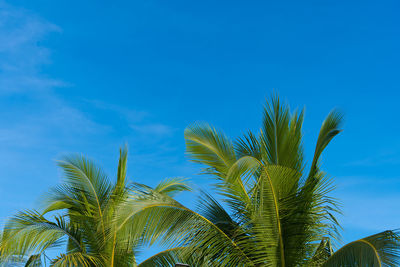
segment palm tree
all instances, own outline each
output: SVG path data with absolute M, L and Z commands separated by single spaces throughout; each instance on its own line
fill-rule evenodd
M 149 188 L 143 185 L 128 183 L 126 178 L 127 156 L 127 150 L 123 148 L 120 152 L 116 183 L 111 183 L 105 173 L 91 161 L 81 156 L 68 157 L 58 163 L 64 173 L 65 179 L 64 183 L 53 189 L 44 197 L 44 208 L 42 212 L 34 210 L 21 211 L 7 222 L 2 233 L 0 248 L 1 258 L 0 264 L 7 264 L 11 262 L 24 261 L 25 266 L 41 266 L 50 260 L 51 266 L 136 266 L 135 251 L 143 245 L 151 241 L 142 234 L 144 229 L 139 229 L 135 222 L 137 216 L 133 216 L 133 220 L 121 224 L 117 224 L 116 218 L 122 204 L 136 198 L 135 191 L 144 188 Z M 171 196 L 176 193 L 190 189 L 182 179 L 166 179 L 152 190 L 162 196 Z M 47 249 L 56 248 L 64 252 L 52 259 L 45 259 Z
M 196 211 L 192 210 L 171 198 L 165 197 L 150 189 L 142 191 L 144 201 L 128 201 L 120 214 L 120 220 L 128 221 L 131 209 L 140 210 L 144 218 L 161 218 L 161 220 L 148 220 L 145 227 L 151 232 L 163 232 L 162 239 L 164 244 L 177 247 L 162 252 L 145 261 L 141 266 L 171 266 L 178 261 L 185 262 L 193 266 L 376 266 L 400 266 L 400 241 L 398 231 L 385 231 L 350 243 L 335 251 L 333 244 L 337 243 L 339 225 L 334 215 L 339 212 L 337 201 L 328 195 L 334 187 L 331 180 L 320 168 L 321 154 L 333 138 L 341 132 L 342 115 L 334 110 L 327 116 L 320 129 L 313 157 L 308 169 L 304 159 L 302 136 L 303 111 L 291 113 L 289 107 L 281 102 L 278 97 L 273 97 L 271 102 L 265 106 L 262 128 L 258 133 L 249 132 L 233 142 L 221 132 L 206 124 L 196 124 L 186 129 L 185 134 L 187 152 L 192 161 L 204 165 L 203 173 L 214 178 L 216 191 L 220 201 L 203 192 Z

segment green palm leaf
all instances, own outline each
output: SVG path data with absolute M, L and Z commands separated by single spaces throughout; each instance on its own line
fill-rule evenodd
M 163 266 L 167 267 L 171 266 L 171 267 L 175 266 L 175 263 L 182 262 L 180 257 L 179 254 L 182 249 L 181 247 L 177 247 L 175 248 L 169 249 L 156 254 L 139 264 L 138 267 L 146 267 Z
M 232 142 L 222 133 L 211 127 L 206 124 L 202 125 L 196 125 L 196 124 L 189 127 L 185 130 L 185 137 L 187 150 L 192 161 L 212 167 L 212 170 L 210 169 L 205 170 L 205 172 L 211 172 L 222 179 L 224 179 L 229 168 L 236 160 L 236 156 Z
M 99 266 L 103 266 L 102 261 L 96 257 L 84 253 L 78 252 L 73 252 L 75 253 L 62 254 L 56 258 L 51 262 L 51 266 L 56 267 L 70 267 L 74 266 L 85 267 Z
M 337 251 L 331 256 L 327 260 L 322 266 L 324 267 L 351 266 L 400 266 L 400 237 L 398 231 L 385 231 L 380 233 L 357 240 L 346 245 Z
M 304 114 L 303 112 L 291 114 L 288 106 L 280 102 L 279 98 L 276 96 L 272 98 L 271 103 L 267 103 L 264 110 L 263 125 L 261 137 L 261 145 L 263 161 L 264 161 L 270 164 L 285 166 L 296 170 L 301 171 L 303 167 L 303 150 L 301 141 L 302 137 L 302 133 L 301 133 Z
M 127 182 L 127 151 L 126 147 L 120 150 L 116 179 L 115 183 L 111 182 L 103 171 L 91 161 L 81 156 L 67 157 L 58 163 L 64 173 L 64 180 L 62 184 L 52 189 L 43 199 L 43 212 L 33 211 L 20 212 L 8 221 L 1 236 L 0 251 L 1 255 L 0 263 L 15 262 L 16 260 L 25 261 L 27 265 L 36 264 L 44 251 L 49 248 L 56 247 L 66 251 L 52 260 L 52 266 L 136 266 L 135 254 L 140 246 L 145 244 L 149 239 L 146 234 L 152 229 L 148 227 L 146 220 L 139 215 L 134 217 L 137 222 L 120 226 L 117 219 L 123 216 L 124 207 L 131 201 L 139 200 L 144 201 L 145 192 L 149 191 L 169 199 L 177 193 L 191 189 L 184 179 L 180 178 L 168 179 L 162 182 L 153 189 L 142 185 L 133 186 Z M 153 240 L 161 236 L 163 232 L 152 231 Z M 148 193 L 146 197 L 152 197 Z

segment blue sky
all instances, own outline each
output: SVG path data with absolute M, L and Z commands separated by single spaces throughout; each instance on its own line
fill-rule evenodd
M 275 90 L 294 107 L 306 107 L 305 136 L 306 152 L 310 158 L 323 117 L 335 106 L 346 114 L 345 130 L 330 146 L 323 157 L 325 170 L 336 180 L 337 188 L 334 195 L 342 199 L 344 214 L 341 218 L 344 242 L 383 230 L 400 227 L 400 176 L 397 171 L 400 164 L 400 149 L 398 109 L 400 82 L 400 22 L 398 1 L 219 1 L 100 1 L 0 0 L 0 204 L 0 223 L 17 210 L 35 206 L 40 195 L 61 180 L 54 161 L 68 153 L 81 152 L 95 159 L 114 178 L 119 146 L 127 142 L 130 148 L 129 176 L 133 180 L 152 185 L 164 177 L 183 176 L 204 187 L 206 178 L 198 175 L 199 167 L 188 162 L 184 153 L 183 129 L 194 121 L 207 121 L 234 138 L 249 129 L 256 130 L 261 124 L 262 106 L 266 98 Z

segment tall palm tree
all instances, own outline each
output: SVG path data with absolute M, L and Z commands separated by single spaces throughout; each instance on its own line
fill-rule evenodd
M 44 208 L 41 212 L 34 210 L 21 211 L 7 222 L 1 237 L 0 250 L 0 265 L 25 260 L 25 266 L 43 266 L 47 260 L 43 259 L 47 250 L 55 247 L 64 252 L 54 258 L 50 259 L 51 266 L 137 266 L 135 252 L 140 246 L 152 241 L 142 234 L 144 229 L 134 223 L 137 218 L 133 215 L 133 220 L 118 225 L 116 219 L 121 205 L 127 201 L 133 201 L 137 196 L 136 191 L 142 188 L 150 189 L 162 196 L 171 196 L 176 193 L 190 189 L 183 179 L 167 179 L 153 189 L 139 184 L 128 183 L 126 178 L 127 156 L 127 149 L 122 149 L 120 153 L 116 182 L 112 183 L 101 169 L 91 161 L 81 156 L 68 157 L 58 163 L 64 173 L 65 179 L 64 183 L 51 190 L 44 198 Z
M 398 231 L 385 231 L 350 243 L 335 251 L 333 244 L 337 243 L 339 225 L 335 217 L 339 211 L 337 201 L 328 195 L 333 188 L 332 181 L 320 168 L 321 154 L 333 138 L 341 132 L 342 115 L 334 110 L 327 116 L 320 130 L 312 160 L 308 168 L 304 158 L 302 137 L 303 111 L 292 113 L 287 105 L 281 103 L 278 97 L 273 97 L 270 103 L 265 106 L 262 128 L 258 133 L 249 132 L 233 142 L 221 132 L 206 124 L 196 124 L 186 129 L 185 134 L 187 152 L 191 160 L 205 166 L 203 173 L 216 179 L 215 189 L 221 202 L 203 192 L 197 211 L 192 210 L 171 198 L 165 197 L 150 189 L 142 191 L 144 201 L 126 202 L 118 220 L 128 221 L 132 210 L 140 211 L 144 217 L 162 219 L 146 221 L 146 228 L 151 232 L 163 232 L 162 239 L 165 244 L 177 247 L 162 252 L 145 261 L 141 266 L 171 266 L 179 260 L 197 266 L 335 266 L 400 266 L 400 242 Z

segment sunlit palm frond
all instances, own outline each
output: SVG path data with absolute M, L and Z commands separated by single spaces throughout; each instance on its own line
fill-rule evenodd
M 165 194 L 171 197 L 172 197 L 178 193 L 185 191 L 191 191 L 191 188 L 187 182 L 187 179 L 181 178 L 170 178 L 164 180 L 157 184 L 154 188 L 154 190 L 162 194 Z
M 282 104 L 278 97 L 274 96 L 271 101 L 265 106 L 264 113 L 263 127 L 259 136 L 250 132 L 235 142 L 236 160 L 231 162 L 227 171 L 220 171 L 215 167 L 228 166 L 223 164 L 215 165 L 215 161 L 209 160 L 204 160 L 204 150 L 193 148 L 191 139 L 187 141 L 187 150 L 190 156 L 195 162 L 199 162 L 206 166 L 209 174 L 217 175 L 223 182 L 218 184 L 217 188 L 223 199 L 233 213 L 231 217 L 236 223 L 245 237 L 237 242 L 241 249 L 254 264 L 264 266 L 300 266 L 306 263 L 312 257 L 315 250 L 315 244 L 325 237 L 336 238 L 338 224 L 334 216 L 338 211 L 337 201 L 328 196 L 333 187 L 326 175 L 318 169 L 319 158 L 322 152 L 334 136 L 340 132 L 341 115 L 333 111 L 324 122 L 317 143 L 316 150 L 309 175 L 303 174 L 305 166 L 303 157 L 302 128 L 304 117 L 304 111 L 291 113 L 288 105 Z M 225 146 L 214 143 L 219 140 L 210 134 L 202 134 L 201 144 L 211 144 L 215 147 Z M 229 139 L 223 135 L 223 143 L 230 143 Z M 215 207 L 209 206 L 210 212 L 214 212 Z
M 53 260 L 52 266 L 136 266 L 135 254 L 138 247 L 151 241 L 155 241 L 164 234 L 168 227 L 152 227 L 153 223 L 147 219 L 156 220 L 161 218 L 162 213 L 153 212 L 150 217 L 141 218 L 139 213 L 129 225 L 117 224 L 123 213 L 125 204 L 137 200 L 143 201 L 156 199 L 161 203 L 166 200 L 173 202 L 172 196 L 180 192 L 192 190 L 184 179 L 178 178 L 168 179 L 162 182 L 153 189 L 139 184 L 134 185 L 128 184 L 126 179 L 127 169 L 127 148 L 120 150 L 116 182 L 112 184 L 102 170 L 91 161 L 81 156 L 68 157 L 58 163 L 65 175 L 64 182 L 50 191 L 43 199 L 44 211 L 40 213 L 35 211 L 21 213 L 9 220 L 2 235 L 0 249 L 2 264 L 8 260 L 24 259 L 33 253 L 39 254 L 48 248 L 62 245 L 66 252 Z M 60 216 L 48 216 L 58 211 Z M 46 214 L 50 219 L 44 218 Z
M 215 266 L 217 264 L 211 260 L 209 256 L 200 254 L 196 251 L 191 251 L 190 255 L 183 256 L 188 248 L 181 247 L 177 247 L 162 251 L 158 253 L 147 259 L 138 265 L 138 267 L 152 267 L 156 266 L 169 267 L 174 267 L 177 263 L 186 264 L 190 266 L 203 267 Z
M 54 267 L 70 267 L 74 266 L 85 267 L 94 267 L 92 266 L 100 267 L 104 266 L 102 260 L 95 256 L 80 252 L 72 252 L 74 253 L 62 254 L 57 257 L 51 262 L 51 266 Z
M 111 185 L 107 177 L 101 169 L 93 162 L 82 156 L 77 155 L 72 157 L 67 157 L 57 164 L 62 168 L 66 179 L 66 183 L 71 187 L 70 191 L 75 191 L 76 195 L 83 191 L 84 195 L 78 197 L 82 197 L 98 209 L 97 211 L 101 214 L 101 208 L 109 199 L 111 191 Z
M 318 165 L 321 154 L 333 138 L 337 135 L 342 131 L 340 128 L 343 121 L 343 116 L 338 110 L 334 110 L 328 114 L 322 125 L 319 133 L 315 150 L 308 177 L 308 181 L 309 180 L 313 179 L 315 175 L 318 171 Z
M 145 229 L 143 238 L 153 242 L 157 241 L 163 246 L 173 245 L 186 247 L 186 243 L 191 245 L 184 250 L 183 258 L 187 256 L 192 252 L 198 250 L 223 265 L 232 263 L 238 266 L 251 266 L 255 265 L 251 261 L 235 242 L 231 239 L 219 228 L 209 220 L 203 216 L 185 207 L 168 196 L 152 191 L 147 188 L 143 188 L 141 192 L 147 196 L 140 199 L 133 199 L 127 202 L 120 212 L 118 213 L 119 219 L 117 224 L 122 228 L 135 229 Z
M 83 215 L 91 216 L 96 213 L 97 207 L 89 203 L 87 199 L 84 196 L 84 192 L 78 188 L 73 188 L 67 183 L 63 183 L 50 189 L 46 194 L 42 196 L 41 201 L 42 206 L 43 210 L 42 214 L 44 215 L 50 212 L 57 211 L 62 212 L 67 210 L 71 213 L 75 212 L 75 213 Z
M 82 249 L 76 229 L 67 223 L 63 218 L 58 216 L 54 217 L 55 222 L 50 221 L 45 218 L 39 213 L 35 211 L 25 211 L 17 214 L 8 221 L 4 229 L 1 247 L 2 255 L 5 256 L 21 255 L 38 254 L 42 253 L 46 249 L 52 247 L 58 247 L 63 244 L 66 239 L 72 240 L 76 251 L 83 250 Z
M 224 178 L 229 168 L 236 160 L 236 156 L 232 142 L 221 132 L 206 124 L 195 124 L 185 129 L 185 138 L 187 151 L 191 160 L 193 161 L 210 167 L 211 169 L 205 171 L 216 175 L 217 177 Z
M 325 267 L 350 266 L 379 266 L 392 267 L 400 265 L 400 240 L 399 231 L 386 231 L 357 240 L 346 245 L 330 256 L 322 266 Z
M 78 211 L 75 211 L 76 216 L 81 217 L 82 215 L 92 220 L 99 222 L 100 226 L 99 230 L 103 237 L 103 242 L 105 242 L 107 232 L 106 219 L 104 216 L 104 209 L 107 205 L 112 195 L 112 186 L 104 172 L 92 161 L 82 156 L 77 155 L 72 157 L 67 157 L 63 160 L 59 161 L 59 165 L 62 169 L 65 176 L 65 182 L 69 187 L 69 192 L 72 192 L 73 200 L 84 204 L 82 206 Z M 93 210 L 93 214 L 89 213 Z
M 246 211 L 249 209 L 252 204 L 250 193 L 249 193 L 254 186 L 256 181 L 254 177 L 261 167 L 261 163 L 256 158 L 249 156 L 244 156 L 236 161 L 229 169 L 224 183 L 218 185 L 218 189 L 220 194 L 224 197 L 223 201 L 227 203 L 233 213 L 233 216 L 243 222 L 249 219 L 245 217 L 248 215 Z
M 301 171 L 303 167 L 303 150 L 301 141 L 302 137 L 302 126 L 304 114 L 303 112 L 291 114 L 288 105 L 281 103 L 280 99 L 276 96 L 271 98 L 271 103 L 267 103 L 264 109 L 263 125 L 260 139 L 263 161 L 269 164 L 279 165 L 292 168 L 298 171 Z
M 234 144 L 235 150 L 238 158 L 241 158 L 246 156 L 250 156 L 260 160 L 262 159 L 261 150 L 261 146 L 259 137 L 254 134 L 250 131 L 248 131 L 248 133 L 237 139 Z
M 112 191 L 112 196 L 114 200 L 118 201 L 119 199 L 125 195 L 126 186 L 127 184 L 126 180 L 127 170 L 127 166 L 128 150 L 126 145 L 123 149 L 120 149 L 120 153 L 117 171 L 117 180 L 114 187 Z
M 257 186 L 252 195 L 254 210 L 252 211 L 253 231 L 253 235 L 256 240 L 261 252 L 257 257 L 258 264 L 271 264 L 271 266 L 286 266 L 286 258 L 285 254 L 289 252 L 285 247 L 291 235 L 297 235 L 303 233 L 295 233 L 293 229 L 289 229 L 291 222 L 288 214 L 296 205 L 296 187 L 300 176 L 296 171 L 287 167 L 272 165 L 268 165 L 263 167 L 261 175 L 258 179 Z
M 170 267 L 174 267 L 176 263 L 182 262 L 182 260 L 179 255 L 181 250 L 184 248 L 180 247 L 177 247 L 175 248 L 174 248 L 162 251 L 152 256 L 139 264 L 138 267 L 152 267 L 157 266 Z

